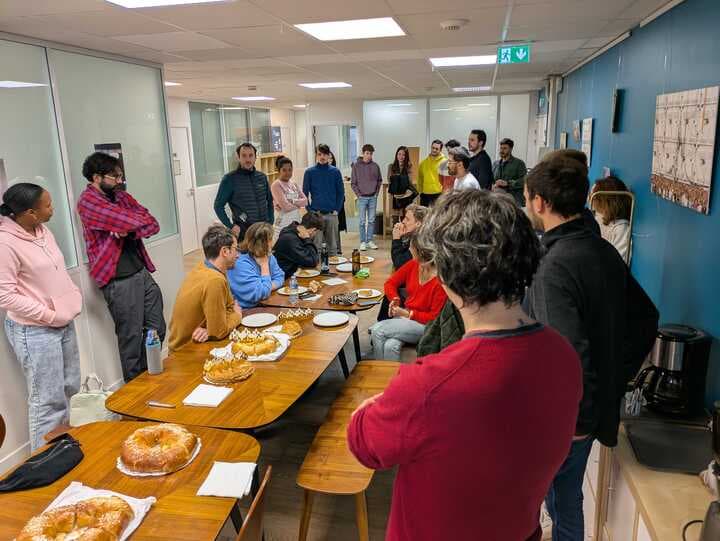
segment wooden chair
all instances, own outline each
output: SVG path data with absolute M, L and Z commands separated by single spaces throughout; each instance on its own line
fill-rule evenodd
M 393 361 L 363 361 L 357 364 L 340 394 L 331 407 L 326 419 L 318 431 L 298 473 L 297 482 L 304 490 L 304 501 L 299 533 L 299 541 L 305 541 L 308 533 L 315 493 L 342 495 L 353 495 L 356 503 L 356 519 L 360 541 L 369 541 L 368 513 L 365 492 L 374 474 L 374 470 L 368 469 L 357 461 L 348 448 L 346 434 L 352 413 L 363 400 L 383 391 L 397 372 L 400 363 Z
M 259 489 L 253 501 L 237 537 L 235 541 L 263 541 L 263 531 L 264 514 L 267 485 L 271 477 L 272 467 L 268 466 Z

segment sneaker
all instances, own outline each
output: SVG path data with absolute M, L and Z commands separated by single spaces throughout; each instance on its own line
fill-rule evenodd
M 368 248 L 365 242 L 361 242 L 359 247 L 360 251 L 366 251 Z
M 373 241 L 369 241 L 367 244 L 367 248 L 370 249 L 374 250 L 378 249 L 378 247 Z

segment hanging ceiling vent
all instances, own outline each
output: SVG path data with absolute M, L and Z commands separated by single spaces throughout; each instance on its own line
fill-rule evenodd
M 442 21 L 440 25 L 443 30 L 450 31 L 456 31 L 467 25 L 470 21 L 467 19 L 451 19 L 450 20 Z

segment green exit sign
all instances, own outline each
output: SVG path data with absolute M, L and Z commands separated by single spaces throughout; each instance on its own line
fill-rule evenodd
M 497 64 L 530 63 L 530 44 L 524 44 L 526 45 L 499 46 L 497 52 Z

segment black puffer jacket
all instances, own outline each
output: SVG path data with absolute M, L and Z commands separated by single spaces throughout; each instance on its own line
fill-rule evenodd
M 267 177 L 264 173 L 254 168 L 250 170 L 239 168 L 237 170 L 225 175 L 220 184 L 214 204 L 214 209 L 219 219 L 226 227 L 230 228 L 234 225 L 239 225 L 242 230 L 257 222 L 267 222 L 272 224 L 274 220 L 274 212 L 272 195 Z M 229 204 L 232 215 L 232 221 L 228 218 L 225 208 Z

